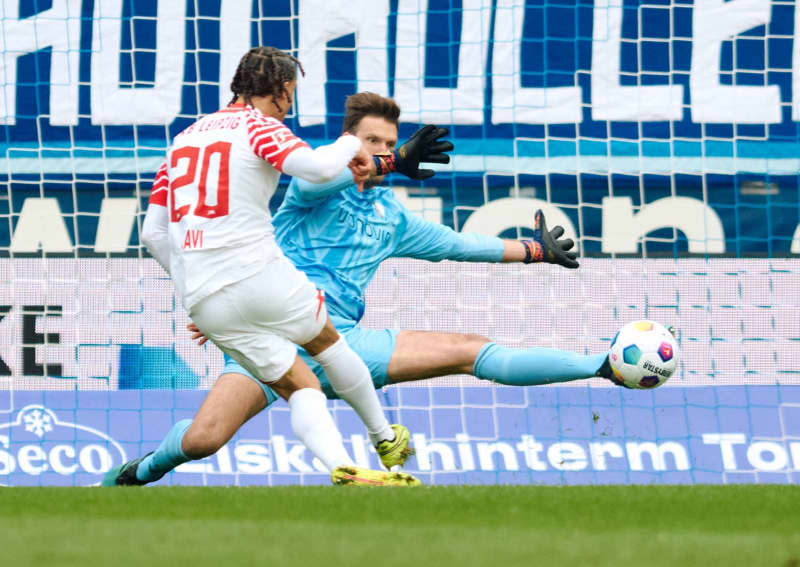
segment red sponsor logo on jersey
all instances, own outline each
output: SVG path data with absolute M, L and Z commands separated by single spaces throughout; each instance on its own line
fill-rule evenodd
M 273 140 L 280 146 L 283 146 L 296 138 L 292 132 L 287 128 L 281 128 L 272 133 Z
M 183 249 L 197 249 L 203 247 L 203 229 L 192 230 L 194 229 L 188 229 L 185 234 L 185 239 L 183 245 Z

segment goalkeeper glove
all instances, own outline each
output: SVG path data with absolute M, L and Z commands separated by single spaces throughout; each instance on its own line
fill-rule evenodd
M 420 162 L 447 164 L 450 160 L 450 156 L 445 153 L 453 150 L 454 146 L 451 142 L 439 139 L 449 134 L 449 130 L 429 124 L 419 129 L 403 144 L 394 151 L 388 154 L 381 154 L 373 156 L 377 170 L 377 175 L 382 175 L 394 171 L 401 173 L 412 179 L 421 180 L 428 179 L 434 175 L 434 171 L 430 169 L 419 169 Z
M 597 370 L 597 375 L 613 383 L 614 385 L 623 387 L 627 389 L 633 389 L 620 379 L 617 379 L 614 375 L 610 365 L 610 361 L 608 356 L 607 356 L 602 366 Z
M 563 227 L 557 226 L 548 232 L 543 212 L 539 210 L 535 213 L 534 230 L 533 240 L 522 240 L 526 250 L 526 256 L 523 262 L 527 264 L 534 262 L 545 262 L 560 265 L 572 269 L 578 268 L 579 264 L 576 260 L 577 252 L 568 252 L 574 245 L 574 241 L 568 238 L 560 239 L 564 232 Z

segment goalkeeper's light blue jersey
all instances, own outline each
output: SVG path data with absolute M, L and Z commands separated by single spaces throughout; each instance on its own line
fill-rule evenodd
M 289 259 L 325 292 L 328 309 L 336 328 L 345 328 L 357 324 L 364 312 L 364 292 L 383 260 L 392 257 L 406 257 L 437 261 L 443 260 L 500 262 L 504 248 L 501 238 L 468 233 L 458 233 L 443 225 L 426 221 L 404 207 L 395 197 L 392 188 L 376 187 L 360 193 L 353 183 L 350 171 L 346 169 L 339 177 L 328 184 L 316 185 L 293 178 L 282 204 L 273 219 L 277 242 Z

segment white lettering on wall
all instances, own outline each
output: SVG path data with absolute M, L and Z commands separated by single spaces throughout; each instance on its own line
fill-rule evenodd
M 329 41 L 347 34 L 356 33 L 356 67 L 359 91 L 368 91 L 388 96 L 388 58 L 387 53 L 389 0 L 301 0 L 299 4 L 299 45 L 298 56 L 306 71 L 306 76 L 298 75 L 298 105 L 299 121 L 302 126 L 326 123 L 328 111 L 325 94 L 325 84 L 328 79 L 326 60 L 326 46 Z M 403 107 L 404 115 L 411 109 Z M 333 112 L 340 112 L 341 108 L 333 108 Z
M 624 455 L 622 448 L 617 442 L 593 442 L 589 444 L 589 448 L 593 467 L 596 470 L 607 470 L 608 467 L 606 455 L 612 458 L 622 458 Z
M 800 470 L 800 442 L 793 442 L 789 444 L 794 469 Z
M 185 57 L 185 3 L 162 0 L 158 2 L 156 44 L 155 82 L 151 88 L 119 88 L 122 26 L 122 0 L 102 0 L 94 3 L 91 67 L 92 72 L 91 95 L 92 124 L 170 124 L 180 111 Z
M 447 444 L 439 442 L 429 442 L 424 434 L 414 434 L 413 436 L 419 470 L 424 471 L 428 471 L 432 470 L 432 455 L 437 454 L 441 461 L 441 467 L 436 467 L 437 469 L 448 470 L 456 470 L 455 457 L 452 450 Z
M 471 214 L 461 229 L 462 232 L 470 232 L 494 236 L 498 235 L 508 229 L 519 227 L 533 228 L 534 216 L 537 209 L 542 209 L 549 228 L 560 224 L 565 230 L 564 238 L 571 238 L 577 242 L 577 235 L 573 224 L 568 216 L 558 207 L 542 200 L 530 198 L 504 198 L 491 201 L 480 207 Z
M 102 202 L 96 235 L 94 252 L 123 252 L 127 250 L 138 207 L 138 200 L 134 198 L 104 198 Z
M 676 228 L 687 236 L 689 253 L 725 253 L 725 237 L 721 220 L 713 209 L 699 200 L 686 197 L 669 197 L 649 203 L 635 213 L 632 201 L 629 197 L 605 197 L 602 206 L 602 252 L 607 253 L 637 253 L 639 241 L 649 232 L 663 228 Z M 550 228 L 560 224 L 565 230 L 565 237 L 578 241 L 575 227 L 570 219 L 560 207 L 542 200 L 529 198 L 504 198 L 491 201 L 477 208 L 460 228 L 461 232 L 469 232 L 495 236 L 516 227 L 532 229 L 535 211 L 542 208 Z M 36 252 L 40 247 L 47 252 L 72 252 L 73 246 L 63 215 L 55 198 L 27 198 L 24 202 L 11 242 L 11 252 Z M 94 248 L 95 252 L 123 252 L 127 250 L 136 215 L 138 202 L 131 198 L 105 198 L 102 202 Z M 441 222 L 441 198 L 409 198 L 402 191 L 397 199 L 431 222 Z M 800 225 L 791 244 L 791 253 L 800 253 Z
M 733 446 L 743 444 L 747 441 L 744 434 L 738 433 L 724 433 L 720 434 L 702 434 L 703 443 L 707 445 L 720 445 L 722 462 L 724 470 L 737 470 L 737 463 L 734 451 Z
M 722 85 L 720 81 L 721 44 L 737 34 L 770 21 L 771 0 L 695 0 L 693 12 L 693 37 L 690 81 L 692 121 L 696 122 L 725 123 L 775 123 L 781 121 L 780 94 L 778 85 L 758 86 Z
M 724 232 L 720 218 L 714 210 L 702 201 L 686 197 L 668 197 L 656 200 L 643 206 L 638 213 L 634 214 L 631 197 L 604 197 L 602 208 L 602 252 L 607 253 L 637 253 L 639 241 L 648 233 L 657 229 L 673 227 L 683 232 L 688 240 L 688 251 L 694 253 L 723 253 L 725 249 Z
M 790 252 L 794 254 L 800 254 L 800 224 L 798 224 L 794 233 L 791 244 Z
M 28 198 L 24 202 L 10 245 L 10 251 L 15 252 L 35 252 L 40 248 L 45 252 L 72 252 L 73 248 L 57 199 L 53 198 Z
M 78 123 L 78 91 L 79 69 L 81 0 L 53 0 L 52 8 L 23 19 L 19 19 L 19 0 L 2 0 L 3 17 L 0 21 L 0 74 L 4 87 L 0 91 L 0 124 L 16 124 L 17 61 L 24 54 L 51 47 L 50 84 L 50 123 L 54 125 L 74 125 Z
M 462 23 L 459 47 L 457 88 L 425 87 L 427 14 L 428 0 L 399 0 L 397 23 L 395 98 L 402 109 L 401 120 L 409 122 L 440 122 L 458 124 L 483 124 L 484 92 L 491 14 L 491 0 L 462 0 Z
M 463 433 L 455 434 L 455 436 L 460 463 L 461 463 L 461 470 L 475 470 L 475 463 L 469 436 Z
M 581 104 L 581 88 L 576 86 L 542 88 L 523 87 L 521 69 L 522 37 L 525 9 L 525 0 L 498 0 L 495 18 L 492 66 L 492 123 L 577 123 L 582 121 Z
M 621 39 L 623 8 L 623 0 L 595 0 L 593 28 L 591 85 L 592 117 L 596 120 L 637 121 L 681 120 L 683 112 L 683 85 L 620 86 Z M 671 10 L 671 6 L 663 6 L 664 10 Z
M 517 450 L 523 453 L 526 465 L 529 469 L 534 470 L 542 471 L 547 469 L 547 464 L 540 459 L 539 454 L 543 449 L 543 444 L 536 441 L 533 435 L 521 435 L 521 442 L 517 444 Z
M 287 472 L 294 470 L 301 472 L 310 472 L 313 470 L 304 459 L 305 446 L 298 444 L 294 444 L 290 450 L 284 437 L 280 435 L 276 435 L 272 437 L 272 446 L 277 472 Z
M 766 441 L 758 441 L 751 444 L 748 448 L 746 453 L 749 463 L 756 469 L 763 471 L 778 471 L 786 468 L 788 463 L 788 456 L 785 447 L 778 443 Z
M 575 443 L 567 442 L 559 442 L 550 446 L 547 452 L 548 459 L 553 468 L 564 471 L 577 471 L 585 469 L 588 463 L 586 453 L 582 446 Z
M 18 462 L 21 471 L 27 474 L 37 476 L 48 469 L 47 460 L 47 456 L 43 449 L 37 445 L 25 445 L 18 451 Z
M 354 460 L 359 467 L 370 468 L 371 466 L 368 453 L 367 452 L 367 446 L 363 435 L 355 434 L 350 436 L 351 448 Z
M 687 453 L 685 447 L 679 443 L 675 442 L 667 442 L 658 444 L 651 442 L 628 442 L 626 445 L 626 452 L 628 457 L 630 469 L 634 471 L 644 470 L 642 455 L 647 454 L 651 460 L 653 469 L 657 471 L 668 469 L 666 455 L 671 454 L 675 464 L 675 470 L 688 470 L 690 467 Z
M 232 96 L 230 85 L 242 56 L 251 48 L 251 15 L 252 3 L 235 0 L 222 0 L 220 8 L 220 58 L 219 81 L 219 108 L 225 108 L 231 100 Z
M 64 445 L 58 445 L 50 451 L 49 458 L 50 465 L 55 472 L 62 475 L 69 475 L 74 474 L 78 469 L 78 465 L 74 463 L 76 454 L 74 446 Z M 64 461 L 65 456 L 68 459 L 70 464 L 66 464 Z
M 800 121 L 800 9 L 795 9 L 794 12 L 795 17 L 794 22 L 793 50 L 792 69 L 792 120 L 796 121 Z
M 503 465 L 497 469 L 498 470 L 519 470 L 518 461 L 514 449 L 510 444 L 502 442 L 489 443 L 481 442 L 476 447 L 481 470 L 496 470 L 495 466 L 494 457 L 495 454 L 502 456 Z
M 234 457 L 236 458 L 237 466 L 236 472 L 247 474 L 266 474 L 272 470 L 272 464 L 268 447 L 262 444 L 256 443 L 237 443 L 234 449 Z

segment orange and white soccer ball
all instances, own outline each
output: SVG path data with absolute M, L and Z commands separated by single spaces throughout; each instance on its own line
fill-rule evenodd
M 661 324 L 647 320 L 630 322 L 622 327 L 612 341 L 609 357 L 609 362 L 615 378 L 621 383 L 631 388 L 649 389 L 659 386 L 668 380 L 676 370 L 679 356 L 677 342 L 671 332 Z

